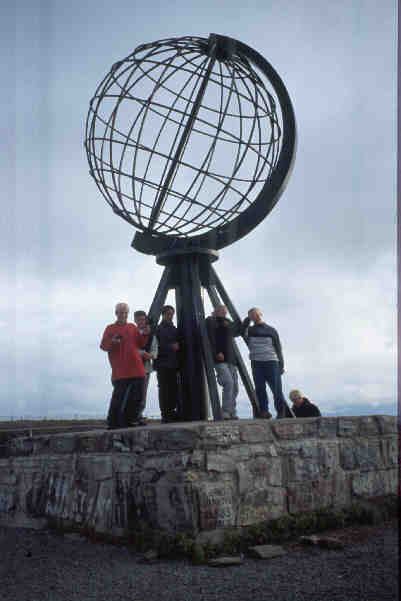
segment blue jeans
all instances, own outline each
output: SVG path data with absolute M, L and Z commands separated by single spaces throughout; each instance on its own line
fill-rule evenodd
M 260 410 L 266 412 L 268 411 L 268 398 L 266 388 L 266 383 L 268 384 L 274 399 L 274 404 L 277 414 L 281 414 L 285 406 L 285 401 L 282 390 L 280 365 L 278 361 L 251 361 L 252 372 L 257 396 L 259 402 Z

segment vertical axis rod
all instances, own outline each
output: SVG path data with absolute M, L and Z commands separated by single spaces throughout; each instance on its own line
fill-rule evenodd
M 199 267 L 197 263 L 193 263 L 193 268 L 191 273 L 194 295 L 194 305 L 197 324 L 200 334 L 200 339 L 203 358 L 205 366 L 206 376 L 211 406 L 214 420 L 222 420 L 222 415 L 215 375 L 214 372 L 214 362 L 210 343 L 206 328 L 204 307 L 201 295 L 201 284 L 199 274 Z
M 211 56 L 211 57 L 193 106 L 179 143 L 161 190 L 152 210 L 149 220 L 148 229 L 152 230 L 159 215 L 170 184 L 173 178 L 178 164 L 181 159 L 186 143 L 192 130 L 193 125 L 199 111 L 201 104 L 209 79 L 211 73 L 216 60 L 215 54 Z

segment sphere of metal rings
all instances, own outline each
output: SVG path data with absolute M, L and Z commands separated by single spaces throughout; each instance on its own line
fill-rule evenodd
M 137 47 L 134 52 L 114 65 L 98 87 L 91 101 L 87 119 L 85 145 L 91 174 L 104 197 L 117 214 L 144 233 L 154 237 L 188 239 L 193 243 L 220 248 L 247 234 L 272 210 L 285 186 L 295 156 L 296 136 L 295 118 L 288 92 L 277 73 L 264 58 L 245 44 L 227 37 L 211 34 L 209 38 L 185 37 L 162 40 Z

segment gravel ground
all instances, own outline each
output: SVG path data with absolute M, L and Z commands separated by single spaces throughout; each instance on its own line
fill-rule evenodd
M 213 600 L 226 601 L 395 601 L 399 600 L 399 544 L 398 521 L 392 520 L 378 526 L 365 526 L 328 533 L 346 543 L 343 550 L 325 550 L 293 543 L 285 545 L 288 554 L 266 561 L 245 558 L 242 565 L 222 568 L 195 566 L 184 560 L 159 560 L 154 563 L 146 564 L 140 562 L 141 555 L 133 553 L 129 548 L 90 542 L 76 535 L 58 535 L 53 532 L 0 528 L 0 599 L 7 601 L 108 601 L 209 601 Z

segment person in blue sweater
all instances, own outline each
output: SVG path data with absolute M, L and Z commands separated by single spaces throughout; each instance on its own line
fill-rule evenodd
M 243 332 L 249 348 L 249 354 L 256 393 L 259 402 L 261 418 L 268 419 L 272 417 L 269 411 L 268 398 L 266 384 L 268 384 L 273 396 L 274 404 L 278 420 L 287 416 L 286 402 L 282 390 L 281 376 L 284 372 L 284 362 L 280 340 L 277 331 L 271 326 L 265 323 L 263 319 L 261 310 L 255 307 L 248 310 L 248 317 L 243 320 Z M 250 325 L 252 321 L 254 325 Z

